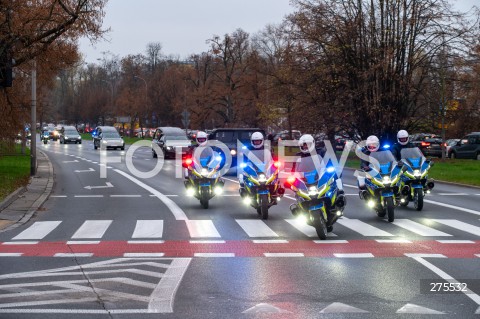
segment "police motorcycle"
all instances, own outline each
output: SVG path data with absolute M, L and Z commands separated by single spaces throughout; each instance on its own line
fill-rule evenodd
M 42 132 L 41 139 L 45 145 L 46 144 L 47 144 L 49 140 L 50 139 L 48 130 L 45 130 Z
M 337 175 L 335 167 L 329 163 L 326 166 L 320 155 L 311 155 L 313 156 L 300 158 L 295 165 L 294 175 L 289 176 L 284 185 L 295 193 L 297 203 L 290 206 L 291 213 L 298 218 L 303 220 L 309 225 L 314 227 L 320 239 L 325 240 L 328 232 L 333 231 L 333 224 L 342 216 L 346 203 L 346 198 L 343 193 L 338 191 L 337 182 L 340 178 Z
M 420 212 L 423 208 L 425 194 L 428 194 L 434 188 L 434 184 L 433 180 L 428 180 L 428 175 L 429 169 L 433 166 L 433 162 L 425 158 L 419 148 L 403 148 L 401 152 L 402 163 L 406 169 L 401 179 L 401 193 L 400 206 L 406 206 L 412 201 L 416 210 Z
M 283 196 L 285 189 L 280 184 L 278 177 L 281 165 L 279 161 L 274 161 L 269 150 L 261 150 L 251 150 L 248 154 L 247 159 L 238 166 L 241 168 L 240 178 L 243 182 L 243 187 L 240 187 L 240 195 L 246 205 L 249 205 L 256 209 L 259 216 L 264 220 L 268 219 L 268 211 L 270 207 L 277 204 Z
M 204 209 L 208 209 L 210 200 L 216 195 L 219 195 L 223 193 L 224 182 L 221 178 L 220 170 L 221 166 L 222 158 L 218 153 L 211 150 L 206 149 L 202 151 L 200 156 L 186 156 L 183 160 L 183 165 L 188 171 L 188 179 L 184 182 L 188 196 L 192 196 L 200 200 L 200 204 Z
M 369 170 L 365 171 L 365 182 L 366 190 L 362 190 L 359 197 L 367 202 L 368 207 L 374 208 L 378 216 L 383 218 L 386 214 L 389 222 L 394 222 L 394 210 L 398 203 L 397 194 L 399 193 L 401 177 L 406 168 L 402 166 L 402 162 L 398 163 L 390 150 L 384 150 L 370 153 L 370 165 Z

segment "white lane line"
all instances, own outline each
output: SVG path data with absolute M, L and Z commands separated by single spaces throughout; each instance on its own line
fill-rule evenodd
M 335 253 L 334 256 L 340 258 L 373 258 L 374 256 L 373 254 L 369 253 Z
M 36 222 L 28 228 L 18 235 L 11 240 L 23 240 L 42 239 L 46 236 L 57 227 L 62 221 L 44 221 L 42 222 Z
M 33 245 L 38 244 L 38 241 L 24 241 L 20 242 L 5 242 L 1 245 Z
M 445 244 L 473 244 L 476 242 L 469 240 L 436 240 L 437 242 Z
M 343 218 L 338 220 L 337 219 L 337 223 L 354 231 L 364 236 L 383 236 L 387 237 L 390 236 L 394 236 L 394 235 L 375 227 L 356 219 L 347 219 Z
M 188 218 L 182 209 L 174 202 L 163 194 L 130 175 L 118 169 L 114 169 L 114 171 L 130 180 L 139 186 L 150 192 L 163 202 L 170 210 L 173 214 L 176 220 L 188 220 Z
M 176 195 L 173 194 L 169 195 L 164 195 L 167 197 L 177 197 L 180 195 Z
M 140 257 L 163 257 L 164 255 L 164 253 L 124 253 L 123 257 L 139 258 Z
M 250 237 L 279 237 L 279 235 L 277 234 L 271 229 L 261 220 L 254 220 L 236 219 L 236 221 L 240 226 L 249 236 Z
M 381 240 L 376 240 L 376 242 L 381 243 L 412 243 L 411 241 L 404 239 L 383 239 Z
M 235 254 L 233 253 L 195 253 L 194 256 L 197 257 L 235 257 Z
M 353 188 L 357 188 L 359 187 L 355 185 L 345 184 L 344 184 L 342 185 L 348 187 Z
M 420 256 L 413 254 L 410 255 L 406 253 L 407 257 L 410 257 L 423 265 L 432 271 L 443 279 L 451 283 L 459 283 L 457 280 L 439 268 L 424 259 Z M 480 296 L 469 289 L 467 287 L 466 291 L 462 291 L 465 295 L 471 299 L 478 305 L 480 305 Z
M 431 197 L 433 195 L 433 196 L 437 195 L 446 196 L 462 196 L 471 195 L 475 195 L 475 194 L 459 193 L 436 193 L 432 194 L 431 193 Z
M 87 245 L 92 244 L 92 245 L 96 244 L 100 244 L 100 241 L 67 241 L 67 245 Z
M 308 225 L 304 222 L 300 220 L 294 219 L 285 219 L 285 221 L 292 225 L 295 228 L 307 236 L 311 238 L 318 237 L 318 235 L 313 227 Z M 331 232 L 327 234 L 327 237 L 337 237 L 337 235 Z
M 239 184 L 239 182 L 238 181 L 223 177 L 222 176 L 223 179 L 234 183 Z
M 253 243 L 258 244 L 285 244 L 290 242 L 287 240 L 253 240 Z
M 433 221 L 458 229 L 458 230 L 462 231 L 475 235 L 480 236 L 480 227 L 472 225 L 467 223 L 452 219 L 433 219 Z
M 111 198 L 138 198 L 142 197 L 142 195 L 110 195 Z
M 92 257 L 93 255 L 93 253 L 57 253 L 53 256 L 56 257 Z
M 103 195 L 74 195 L 75 198 L 102 198 L 105 196 Z
M 0 257 L 19 257 L 23 255 L 23 253 L 0 253 Z
M 164 226 L 163 220 L 137 220 L 135 228 L 133 233 L 132 238 L 162 238 L 163 234 L 163 224 Z
M 304 254 L 302 253 L 264 253 L 264 256 L 267 257 L 304 257 Z
M 221 237 L 214 225 L 212 220 L 187 220 L 185 221 L 191 237 L 194 238 L 217 238 Z
M 163 244 L 164 242 L 164 240 L 132 240 L 128 241 L 128 244 Z
M 475 254 L 475 256 L 480 258 L 480 254 Z
M 460 207 L 443 203 L 437 201 L 433 201 L 424 199 L 424 202 L 449 208 L 477 215 L 480 215 L 480 211 L 477 211 Z
M 189 243 L 192 244 L 223 244 L 227 242 L 224 240 L 190 240 Z
M 346 244 L 349 242 L 346 240 L 314 240 L 313 242 L 317 244 Z
M 403 228 L 407 230 L 422 236 L 452 236 L 452 235 L 442 232 L 424 225 L 418 223 L 408 219 L 395 219 L 395 220 L 392 224 Z
M 82 225 L 76 232 L 71 238 L 77 239 L 84 238 L 102 238 L 104 234 L 112 222 L 112 220 L 86 220 Z
M 417 253 L 407 253 L 403 255 L 407 256 L 405 257 L 418 258 L 448 258 L 444 255 L 442 254 L 435 254 Z
M 54 198 L 67 198 L 67 195 L 52 195 L 49 197 Z

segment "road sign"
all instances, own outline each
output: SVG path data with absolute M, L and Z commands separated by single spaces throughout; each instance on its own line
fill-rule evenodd
M 186 129 L 190 123 L 190 113 L 186 110 L 184 110 L 181 115 L 182 115 L 182 123 Z

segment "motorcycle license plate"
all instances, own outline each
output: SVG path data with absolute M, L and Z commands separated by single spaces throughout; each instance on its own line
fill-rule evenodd
M 200 183 L 199 186 L 201 187 L 210 186 L 210 183 Z
M 314 211 L 312 210 L 317 210 L 322 209 L 323 205 L 323 204 L 324 203 L 313 206 L 309 207 L 309 210 Z
M 260 190 L 259 189 L 258 194 L 262 195 L 265 194 L 269 194 L 269 190 Z
M 415 189 L 423 189 L 423 186 L 420 184 L 414 184 L 411 186 Z
M 383 192 L 382 195 L 384 197 L 391 197 L 395 194 L 392 192 Z

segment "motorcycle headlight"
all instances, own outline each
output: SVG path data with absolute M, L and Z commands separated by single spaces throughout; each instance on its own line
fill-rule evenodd
M 414 170 L 414 176 L 416 177 L 420 177 L 421 175 L 421 171 L 417 169 L 418 170 Z
M 384 176 L 382 180 L 383 184 L 391 184 L 392 181 L 390 177 L 388 176 Z
M 308 195 L 313 196 L 318 194 L 318 191 L 316 187 L 315 186 L 311 186 L 308 190 Z
M 203 176 L 207 176 L 209 173 L 208 169 L 204 168 L 202 168 L 200 174 Z
M 265 174 L 259 174 L 258 179 L 259 182 L 266 182 L 267 180 Z

